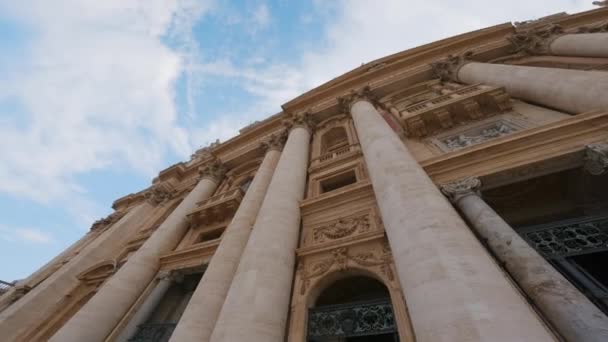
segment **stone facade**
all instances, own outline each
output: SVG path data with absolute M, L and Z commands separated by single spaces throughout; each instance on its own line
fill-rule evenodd
M 282 112 L 242 129 L 238 137 L 197 150 L 190 159 L 161 171 L 149 188 L 114 201 L 114 213 L 95 222 L 85 236 L 41 268 L 0 295 L 0 336 L 7 341 L 294 341 L 439 341 L 608 341 L 608 273 L 599 266 L 608 262 L 608 194 L 608 96 L 608 7 L 603 6 L 589 12 L 551 16 L 521 23 L 498 25 L 395 54 L 364 65 L 282 105 Z

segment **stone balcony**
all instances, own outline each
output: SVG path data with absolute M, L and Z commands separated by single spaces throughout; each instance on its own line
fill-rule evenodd
M 456 124 L 479 119 L 492 115 L 502 113 L 511 109 L 510 98 L 503 87 L 497 87 L 478 84 L 460 88 L 445 94 L 403 108 L 397 107 L 400 118 L 407 130 L 407 136 L 421 138 L 452 127 Z
M 336 149 L 327 153 L 321 155 L 313 159 L 311 162 L 310 168 L 313 169 L 318 168 L 319 166 L 327 164 L 333 161 L 335 161 L 355 155 L 361 150 L 359 144 L 350 144 L 352 145 L 347 145 Z
M 229 190 L 213 196 L 197 203 L 197 208 L 190 213 L 188 215 L 194 224 L 208 224 L 222 221 L 232 216 L 237 210 L 244 195 L 243 191 L 239 188 L 236 188 Z

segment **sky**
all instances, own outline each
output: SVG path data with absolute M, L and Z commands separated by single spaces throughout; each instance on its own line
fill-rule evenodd
M 454 35 L 497 24 L 532 19 L 563 11 L 573 13 L 594 8 L 590 0 L 522 0 L 500 1 L 464 0 L 314 0 L 310 1 L 264 0 L 219 1 L 211 0 L 0 0 L 0 280 L 10 281 L 24 278 L 86 233 L 94 221 L 112 212 L 111 205 L 115 199 L 146 188 L 159 171 L 177 162 L 187 160 L 194 150 L 218 139 L 223 141 L 237 134 L 242 127 L 280 111 L 281 104 L 358 66 L 383 56 Z

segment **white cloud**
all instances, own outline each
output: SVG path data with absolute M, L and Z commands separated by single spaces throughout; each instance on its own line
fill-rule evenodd
M 11 228 L 6 226 L 0 225 L 0 239 L 13 243 L 18 242 L 29 244 L 51 244 L 56 242 L 56 240 L 50 233 L 41 231 L 41 230 L 33 228 Z
M 255 26 L 255 29 L 262 29 L 266 27 L 267 27 L 270 22 L 271 18 L 270 16 L 270 12 L 267 5 L 264 3 L 260 3 L 255 9 L 252 14 L 252 20 Z
M 43 202 L 62 200 L 75 204 L 87 198 L 86 193 L 75 180 L 75 176 L 92 170 L 127 167 L 150 176 L 159 171 L 168 152 L 188 156 L 191 149 L 187 130 L 177 124 L 177 112 L 175 102 L 175 82 L 187 68 L 184 62 L 193 45 L 191 26 L 209 7 L 209 1 L 118 0 L 90 1 L 77 0 L 31 1 L 0 2 L 0 12 L 31 32 L 22 58 L 8 59 L 8 64 L 0 66 L 0 103 L 19 103 L 18 107 L 0 120 L 0 192 Z M 168 47 L 162 40 L 169 35 L 177 46 Z M 34 237 L 31 231 L 22 236 Z M 80 205 L 91 208 L 90 204 Z

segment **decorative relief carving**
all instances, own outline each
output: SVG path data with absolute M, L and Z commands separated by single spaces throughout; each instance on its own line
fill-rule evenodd
M 216 141 L 212 143 L 205 147 L 198 149 L 195 153 L 191 155 L 191 161 L 195 161 L 202 160 L 209 158 L 214 158 L 214 156 L 211 151 L 216 147 L 220 145 L 220 140 L 216 138 Z
M 379 105 L 379 99 L 372 91 L 369 85 L 362 88 L 356 90 L 352 90 L 347 94 L 343 96 L 337 98 L 340 108 L 343 113 L 350 113 L 351 108 L 354 103 L 360 100 L 364 100 L 370 102 L 375 105 Z
M 338 220 L 329 224 L 314 228 L 312 231 L 312 243 L 322 243 L 328 240 L 334 240 L 346 237 L 354 234 L 355 232 L 362 233 L 369 231 L 371 227 L 370 218 L 369 214 L 361 215 Z
M 596 176 L 604 174 L 608 169 L 608 143 L 604 142 L 600 143 L 596 143 L 592 144 L 586 146 L 585 153 L 585 160 L 584 169 L 592 175 Z
M 467 51 L 462 54 L 458 55 L 449 55 L 445 58 L 431 63 L 432 70 L 436 77 L 438 77 L 442 81 L 458 81 L 458 72 L 466 63 L 472 62 L 469 58 L 473 55 L 473 51 Z
M 159 185 L 154 186 L 149 189 L 144 193 L 144 197 L 146 201 L 153 205 L 160 205 L 165 203 L 169 201 L 173 197 L 173 193 L 168 190 L 163 186 L 159 184 Z
M 201 178 L 209 178 L 217 182 L 221 180 L 225 174 L 227 170 L 225 166 L 221 162 L 218 158 L 205 165 L 199 168 L 199 174 Z
M 373 267 L 379 267 L 380 271 L 386 276 L 389 281 L 395 280 L 390 264 L 391 265 L 393 261 L 390 248 L 387 242 L 383 242 L 381 253 L 369 252 L 350 253 L 348 247 L 340 247 L 332 251 L 332 256 L 322 260 L 313 263 L 309 266 L 302 262 L 298 263 L 297 271 L 300 275 L 301 279 L 300 294 L 304 295 L 312 280 L 323 275 L 333 268 L 342 271 L 348 269 L 348 263 L 351 262 L 357 265 L 368 268 Z
M 281 151 L 283 151 L 282 150 L 287 139 L 287 132 L 288 131 L 284 130 L 279 133 L 271 135 L 269 138 L 264 141 L 260 143 L 261 147 L 266 151 L 272 150 Z
M 558 37 L 563 34 L 563 30 L 561 26 L 553 24 L 549 24 L 542 26 L 520 31 L 507 38 L 511 43 L 515 51 L 513 52 L 523 52 L 534 55 L 545 54 L 551 54 L 550 47 L 551 42 Z
M 98 220 L 93 223 L 90 229 L 92 231 L 101 231 L 106 229 L 116 222 L 126 214 L 126 212 L 122 211 L 116 211 L 103 218 L 102 218 Z
M 283 120 L 283 124 L 287 131 L 291 131 L 293 128 L 300 127 L 307 129 L 312 134 L 315 128 L 315 123 L 312 116 L 311 112 L 307 111 L 306 112 L 302 112 L 294 114 L 287 118 Z
M 597 24 L 588 26 L 583 26 L 579 27 L 577 33 L 591 33 L 608 32 L 608 21 Z M 604 3 L 608 3 L 608 1 L 604 1 Z M 604 5 L 602 6 L 606 6 L 608 5 Z
M 464 197 L 472 194 L 476 194 L 481 186 L 481 182 L 478 178 L 474 177 L 469 177 L 450 183 L 444 184 L 440 186 L 441 191 L 453 202 L 456 202 L 460 199 Z
M 8 294 L 9 298 L 8 302 L 12 304 L 24 296 L 32 289 L 30 286 L 26 285 L 21 285 L 19 284 L 15 286 L 13 291 L 11 292 L 13 293 Z
M 443 149 L 449 151 L 454 151 L 500 137 L 510 134 L 518 130 L 518 128 L 503 121 L 499 121 L 490 125 L 465 131 L 457 134 L 439 139 L 440 144 L 438 145 Z

